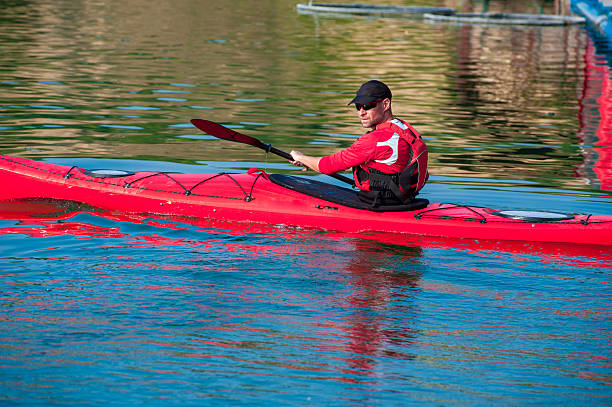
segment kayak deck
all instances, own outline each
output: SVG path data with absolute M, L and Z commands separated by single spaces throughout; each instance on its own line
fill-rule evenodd
M 0 155 L 0 184 L 6 186 L 0 190 L 0 200 L 31 198 L 63 199 L 86 203 L 103 209 L 137 213 L 187 216 L 197 218 L 282 225 L 352 233 L 379 232 L 462 238 L 502 240 L 559 242 L 606 245 L 612 245 L 612 216 L 576 215 L 570 219 L 543 221 L 513 219 L 500 216 L 495 209 L 445 203 L 429 203 L 425 200 L 415 200 L 414 206 L 393 211 L 371 211 L 358 200 L 356 191 L 306 178 L 267 173 L 254 169 L 242 174 L 190 174 L 163 172 L 142 172 L 105 176 L 100 176 L 89 170 Z

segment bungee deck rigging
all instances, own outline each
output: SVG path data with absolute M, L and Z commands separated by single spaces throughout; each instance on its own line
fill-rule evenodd
M 202 175 L 202 179 L 197 182 L 188 188 L 171 174 L 186 175 L 181 173 L 160 171 L 158 172 L 150 172 L 135 173 L 128 171 L 126 175 L 102 176 L 97 176 L 95 171 L 109 171 L 107 170 L 82 170 L 77 166 L 66 167 L 68 171 L 63 171 L 60 165 L 57 171 L 48 168 L 44 168 L 18 161 L 10 157 L 4 156 L 0 156 L 0 160 L 8 161 L 15 164 L 61 176 L 65 179 L 75 179 L 88 182 L 112 186 L 120 186 L 126 189 L 133 188 L 151 191 L 189 196 L 191 195 L 205 197 L 211 197 L 223 199 L 242 199 L 248 202 L 252 200 L 252 191 L 257 179 L 257 177 L 251 186 L 251 190 L 247 193 L 240 183 L 233 178 L 231 173 L 223 173 Z M 244 194 L 243 198 L 210 194 L 194 193 L 193 190 L 211 180 L 223 176 L 228 177 Z M 170 180 L 176 185 L 180 187 L 183 191 L 165 190 L 157 188 L 145 187 L 133 184 L 157 176 L 162 176 Z M 105 181 L 113 179 L 123 182 L 115 182 Z M 79 174 L 86 175 L 80 177 Z M 129 182 L 125 180 L 128 178 Z

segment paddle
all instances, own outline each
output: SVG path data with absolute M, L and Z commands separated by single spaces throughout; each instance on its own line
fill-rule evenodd
M 194 126 L 208 134 L 221 139 L 247 144 L 282 157 L 293 162 L 293 159 L 291 155 L 268 144 L 264 144 L 258 139 L 245 135 L 214 122 L 202 119 L 192 119 L 191 122 Z M 354 180 L 336 173 L 327 175 L 354 186 Z

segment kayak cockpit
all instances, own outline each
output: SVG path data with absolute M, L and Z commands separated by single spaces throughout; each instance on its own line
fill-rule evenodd
M 285 188 L 330 202 L 353 208 L 379 212 L 391 212 L 412 211 L 422 209 L 428 206 L 429 202 L 427 199 L 415 199 L 410 203 L 402 205 L 384 205 L 373 207 L 369 204 L 360 200 L 357 191 L 351 189 L 306 178 L 280 174 L 268 174 L 268 178 L 274 183 Z

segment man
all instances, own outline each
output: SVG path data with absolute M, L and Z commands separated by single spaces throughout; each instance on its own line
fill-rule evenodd
M 371 130 L 356 141 L 349 147 L 334 154 L 323 157 L 308 156 L 294 150 L 290 153 L 293 159 L 292 164 L 309 168 L 327 174 L 332 174 L 353 167 L 355 185 L 360 189 L 359 198 L 374 205 L 393 205 L 407 203 L 413 200 L 428 179 L 427 163 L 428 157 L 426 145 L 417 131 L 409 124 L 393 116 L 391 105 L 392 94 L 388 86 L 379 81 L 371 80 L 363 84 L 356 93 L 356 97 L 348 105 L 354 103 L 362 126 Z

